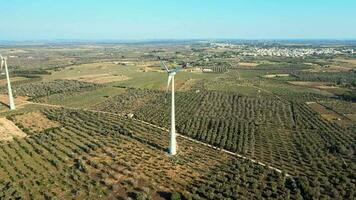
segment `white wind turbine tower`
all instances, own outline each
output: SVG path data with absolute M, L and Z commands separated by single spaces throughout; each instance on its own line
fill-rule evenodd
M 176 155 L 177 151 L 176 137 L 175 122 L 175 100 L 174 93 L 175 95 L 174 86 L 174 77 L 179 70 L 178 68 L 173 69 L 169 70 L 165 63 L 161 61 L 161 62 L 168 74 L 167 91 L 165 92 L 168 92 L 169 87 L 171 82 L 172 82 L 171 91 L 171 120 L 170 135 L 169 150 L 169 154 L 172 155 Z
M 8 92 L 9 100 L 9 104 L 10 110 L 14 110 L 15 108 L 14 100 L 13 99 L 12 90 L 10 82 L 9 74 L 8 72 L 7 59 L 6 57 L 2 57 L 0 54 L 1 64 L 1 70 L 2 72 L 2 68 L 5 67 L 5 71 L 7 82 Z

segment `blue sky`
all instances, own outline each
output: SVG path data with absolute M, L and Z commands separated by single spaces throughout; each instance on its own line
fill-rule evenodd
M 56 1 L 48 0 L 0 0 L 0 40 L 40 40 L 63 39 L 102 40 L 108 39 L 115 40 L 138 39 L 186 39 L 209 38 L 252 39 L 356 39 L 356 0 L 120 0 L 60 0 Z

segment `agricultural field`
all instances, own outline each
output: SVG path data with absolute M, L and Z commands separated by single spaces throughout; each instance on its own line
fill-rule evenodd
M 7 83 L 3 74 L 0 79 L 0 199 L 215 199 L 356 199 L 356 192 L 356 103 L 356 66 L 355 59 L 347 55 L 324 56 L 312 55 L 304 57 L 252 56 L 241 53 L 245 47 L 216 47 L 210 43 L 191 43 L 185 44 L 88 44 L 0 47 L 0 54 L 8 55 L 12 88 L 17 109 L 10 111 L 8 107 Z M 167 85 L 167 74 L 158 61 L 158 55 L 169 67 L 184 66 L 175 76 L 176 128 L 178 135 L 178 153 L 175 157 L 168 154 L 171 97 Z
M 41 112 L 50 120 L 61 125 L 39 131 L 34 131 L 38 128 L 23 128 L 31 137 L 0 146 L 1 160 L 0 172 L 3 178 L 0 193 L 2 198 L 16 197 L 31 198 L 37 199 L 42 197 L 49 198 L 59 196 L 66 198 L 74 197 L 79 199 L 94 198 L 145 198 L 149 197 L 162 199 L 172 194 L 184 196 L 184 198 L 213 199 L 225 196 L 232 198 L 240 197 L 245 198 L 288 196 L 300 195 L 297 188 L 289 188 L 284 185 L 292 180 L 272 170 L 248 161 L 241 160 L 227 154 L 221 156 L 219 151 L 195 143 L 183 138 L 179 139 L 181 152 L 178 157 L 172 158 L 165 156 L 165 147 L 168 143 L 160 139 L 165 137 L 165 132 L 152 126 L 146 125 L 134 120 L 129 120 L 115 115 L 91 112 L 51 109 L 46 109 Z M 213 186 L 208 181 L 212 175 L 216 181 L 223 180 L 234 181 L 237 186 L 232 188 L 228 185 Z M 249 191 L 263 189 L 264 193 L 251 193 Z M 14 117 L 19 118 L 30 113 L 25 113 Z M 216 188 L 213 194 L 209 188 Z M 23 125 L 20 119 L 19 126 Z M 15 168 L 9 167 L 15 164 Z M 228 172 L 229 177 L 224 176 Z

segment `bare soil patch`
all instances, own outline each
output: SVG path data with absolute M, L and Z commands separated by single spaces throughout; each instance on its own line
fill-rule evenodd
M 349 67 L 334 65 L 330 65 L 327 69 L 326 67 L 326 71 L 335 72 L 346 72 L 352 70 L 352 69 L 353 68 Z
M 130 78 L 124 75 L 120 75 L 104 74 L 94 74 L 92 75 L 88 75 L 78 76 L 67 78 L 67 79 L 71 80 L 75 80 L 87 82 L 96 83 L 106 83 L 120 81 L 128 80 Z
M 255 67 L 259 65 L 258 63 L 245 62 L 241 62 L 240 61 L 239 66 L 244 67 Z
M 22 96 L 18 96 L 14 98 L 14 102 L 16 107 L 23 105 L 28 103 L 28 97 Z M 0 103 L 5 105 L 9 105 L 9 98 L 7 94 L 0 94 Z
M 137 71 L 142 72 L 164 72 L 162 69 L 153 67 L 145 66 L 146 67 L 142 67 Z
M 354 122 L 356 122 L 356 114 L 346 114 L 347 117 Z
M 308 106 L 312 108 L 313 110 L 317 112 L 324 118 L 330 121 L 335 120 L 340 121 L 345 118 L 332 110 L 329 109 L 318 103 L 314 102 L 307 102 Z
M 0 141 L 9 141 L 13 140 L 14 136 L 16 138 L 22 138 L 28 136 L 11 121 L 5 118 L 0 118 Z
M 178 82 L 177 86 L 176 86 L 179 91 L 187 91 L 191 89 L 197 82 L 197 80 L 195 79 L 189 79 L 183 82 Z
M 347 63 L 354 64 L 356 65 L 356 59 L 333 59 L 336 61 L 343 62 Z
M 161 64 L 159 62 L 155 61 L 146 61 L 144 62 L 138 62 L 137 64 L 140 68 L 137 70 L 140 72 L 165 72 L 162 69 Z
M 333 87 L 330 83 L 320 82 L 316 82 L 300 81 L 289 81 L 287 82 L 293 85 L 302 86 L 304 86 L 313 88 L 322 89 L 335 89 L 340 87 L 334 86 Z
M 20 123 L 26 128 L 30 129 L 36 132 L 40 132 L 50 128 L 58 127 L 60 123 L 49 120 L 45 115 L 44 115 L 40 112 L 31 112 L 21 115 L 17 115 L 15 118 L 16 121 Z
M 28 78 L 20 77 L 11 77 L 11 83 L 18 81 L 25 80 Z M 5 77 L 4 79 L 0 79 L 0 86 L 5 86 L 7 83 L 7 81 Z
M 337 63 L 329 65 L 322 66 L 318 65 L 311 65 L 314 67 L 311 69 L 307 69 L 302 71 L 317 72 L 346 72 L 350 71 L 354 68 L 353 64 L 348 62 L 344 62 L 344 64 L 339 64 Z M 307 64 L 306 62 L 305 64 Z
M 262 77 L 269 78 L 284 77 L 288 77 L 291 75 L 287 74 L 267 74 L 269 75 L 265 75 Z
M 208 171 L 221 164 L 230 160 L 233 156 L 226 154 L 220 152 L 178 137 L 179 147 L 179 154 L 174 158 L 171 157 L 164 151 L 153 148 L 148 145 L 143 145 L 139 142 L 134 140 L 130 141 L 123 141 L 118 148 L 105 148 L 103 152 L 101 149 L 92 154 L 94 156 L 87 158 L 92 162 L 101 163 L 105 162 L 115 170 L 115 175 L 105 179 L 105 184 L 110 185 L 124 185 L 127 191 L 122 191 L 121 196 L 126 196 L 130 188 L 150 188 L 149 195 L 155 199 L 165 199 L 156 194 L 160 191 L 168 192 L 179 191 L 184 191 L 185 188 L 196 180 L 205 176 Z M 161 147 L 166 147 L 168 144 L 167 140 L 163 140 L 159 134 L 152 134 L 149 133 L 141 135 L 138 134 L 134 136 L 150 143 L 156 144 Z M 90 168 L 89 174 L 92 176 L 100 176 L 103 169 L 94 169 Z
M 27 50 L 19 49 L 11 49 L 10 54 L 24 53 L 28 53 L 28 51 Z

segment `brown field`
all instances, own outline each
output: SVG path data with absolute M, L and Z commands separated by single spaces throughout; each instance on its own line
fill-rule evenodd
M 346 119 L 346 118 L 340 115 L 332 110 L 328 109 L 322 105 L 318 103 L 314 102 L 307 102 L 308 106 L 312 108 L 312 109 L 318 113 L 324 118 L 330 121 L 336 120 L 339 121 Z
M 15 117 L 15 121 L 19 122 L 26 128 L 30 129 L 34 131 L 40 132 L 50 128 L 58 127 L 59 125 L 59 123 L 49 120 L 47 117 L 40 112 L 30 112 L 22 115 L 18 115 Z
M 283 77 L 288 77 L 291 75 L 287 74 L 267 74 L 269 75 L 265 75 L 262 77 L 268 78 Z
M 157 61 L 146 61 L 144 62 L 138 62 L 138 65 L 144 67 L 150 67 L 157 66 L 161 66 L 159 62 Z
M 0 118 L 0 141 L 9 141 L 13 139 L 14 137 L 19 138 L 27 137 L 26 136 L 26 134 L 21 130 L 11 121 L 5 118 Z
M 333 59 L 336 61 L 343 62 L 356 65 L 356 59 Z
M 319 82 L 315 82 L 299 81 L 289 81 L 287 82 L 293 85 L 309 87 L 313 88 L 322 89 L 334 89 L 339 88 L 339 87 L 328 85 L 331 83 Z
M 168 192 L 177 191 L 184 191 L 188 184 L 192 184 L 194 180 L 203 179 L 205 174 L 221 163 L 228 161 L 234 157 L 211 149 L 208 147 L 194 143 L 188 140 L 178 138 L 180 154 L 175 158 L 171 158 L 163 151 L 161 151 L 133 140 L 129 141 L 125 141 L 119 146 L 115 148 L 106 147 L 103 152 L 95 152 L 93 157 L 87 158 L 91 161 L 100 162 L 104 162 L 111 166 L 116 172 L 114 176 L 106 178 L 104 181 L 106 185 L 117 185 L 127 182 L 131 183 L 138 188 L 150 188 L 150 196 L 154 199 L 166 199 L 159 195 L 159 191 L 164 191 Z M 160 148 L 169 145 L 160 139 L 159 143 L 156 138 L 150 135 L 143 138 L 150 137 L 150 140 L 155 140 Z M 100 170 L 93 169 L 88 172 L 94 177 L 102 173 Z M 123 167 L 120 163 L 129 162 L 131 166 L 127 167 Z M 117 157 L 114 161 L 107 153 L 111 153 Z M 126 191 L 119 191 L 120 195 L 127 197 Z
M 239 67 L 255 67 L 259 65 L 258 63 L 244 62 L 240 62 L 239 65 Z
M 183 82 L 178 82 L 176 86 L 179 91 L 187 91 L 191 89 L 197 82 L 199 80 L 195 79 L 189 79 Z
M 352 66 L 354 65 L 350 63 L 343 63 L 345 64 L 340 63 L 336 63 L 329 65 L 325 67 L 321 67 L 320 65 L 317 65 L 309 63 L 304 63 L 313 66 L 313 68 L 304 70 L 301 71 L 316 72 L 347 72 L 351 70 L 356 67 L 356 66 Z
M 137 70 L 140 72 L 165 72 L 161 69 L 163 69 L 161 65 L 158 61 L 147 61 L 143 62 L 139 62 L 138 61 L 137 66 L 141 67 Z M 172 65 L 168 64 L 167 64 L 169 68 Z
M 346 72 L 352 70 L 352 67 L 348 67 L 335 65 L 330 65 L 327 69 L 326 67 L 326 71 L 333 72 Z
M 188 79 L 184 81 L 182 81 L 176 80 L 175 83 L 175 90 L 178 91 L 188 91 L 196 84 L 198 80 L 196 79 Z M 167 88 L 166 86 L 162 86 L 158 89 L 165 91 Z M 169 91 L 171 88 L 172 87 L 169 87 Z
M 27 79 L 28 78 L 20 77 L 10 77 L 11 79 L 11 83 L 18 81 Z M 5 86 L 7 84 L 7 80 L 4 78 L 5 79 L 0 79 L 0 86 Z
M 16 107 L 21 106 L 28 103 L 27 99 L 29 98 L 27 97 L 22 96 L 18 96 L 14 98 L 14 102 Z M 6 94 L 0 94 L 0 103 L 6 105 L 10 104 L 9 103 L 8 95 Z
M 146 67 L 142 67 L 137 71 L 142 72 L 165 72 L 159 68 L 149 67 L 151 66 L 144 66 Z
M 346 117 L 350 119 L 351 121 L 356 122 L 356 114 L 346 114 Z
M 27 50 L 19 49 L 11 49 L 10 52 L 11 54 L 22 53 L 28 53 L 28 51 Z
M 288 83 L 293 85 L 305 87 L 316 89 L 328 92 L 329 93 L 332 95 L 341 95 L 348 91 L 349 91 L 349 89 L 336 86 L 334 86 L 330 83 L 324 82 L 314 82 L 296 81 L 288 81 Z
M 129 77 L 122 75 L 101 74 L 96 74 L 92 75 L 87 75 L 71 77 L 66 79 L 72 80 L 85 81 L 83 82 L 100 83 L 98 84 L 113 82 L 128 80 L 129 78 Z

